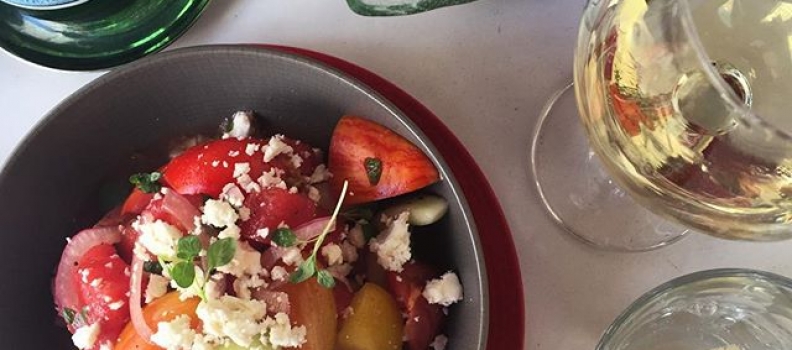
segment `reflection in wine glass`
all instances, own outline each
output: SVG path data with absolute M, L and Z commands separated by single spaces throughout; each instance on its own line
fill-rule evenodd
M 571 104 L 571 98 L 558 94 L 559 101 L 551 100 L 537 125 L 532 152 L 532 169 L 543 202 L 554 219 L 580 239 L 602 248 L 622 250 L 644 250 L 663 246 L 680 238 L 686 231 L 682 225 L 669 230 L 668 219 L 719 237 L 748 240 L 778 240 L 792 237 L 792 123 L 792 107 L 792 3 L 775 0 L 591 0 L 587 5 L 581 23 L 574 67 L 578 114 L 562 104 Z M 585 158 L 585 145 L 568 144 L 575 126 L 567 120 L 580 116 L 591 147 L 611 177 L 601 177 L 596 160 Z M 611 186 L 611 178 L 631 196 L 601 200 L 587 197 L 586 191 Z M 574 169 L 574 176 L 561 176 L 559 169 Z M 587 210 L 579 210 L 581 201 L 587 202 Z M 646 209 L 665 218 L 655 218 Z M 624 224 L 614 227 L 612 220 Z M 663 221 L 666 229 L 657 230 Z

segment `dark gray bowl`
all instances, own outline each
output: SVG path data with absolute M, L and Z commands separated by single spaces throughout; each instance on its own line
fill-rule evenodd
M 0 274 L 7 279 L 0 286 L 0 343 L 4 349 L 71 349 L 67 330 L 57 326 L 50 288 L 52 276 L 67 237 L 95 222 L 107 209 L 120 202 L 129 189 L 126 179 L 132 172 L 150 170 L 165 162 L 168 141 L 179 136 L 214 133 L 220 119 L 239 109 L 253 109 L 265 118 L 267 129 L 297 137 L 326 150 L 335 122 L 345 114 L 363 116 L 384 124 L 412 141 L 427 153 L 440 170 L 444 180 L 426 190 L 443 195 L 450 203 L 450 214 L 431 232 L 414 233 L 417 258 L 458 272 L 464 287 L 465 300 L 451 308 L 450 320 L 445 329 L 453 349 L 484 350 L 486 342 L 488 316 L 487 281 L 479 239 L 466 201 L 452 173 L 432 144 L 414 124 L 388 101 L 373 90 L 341 72 L 309 59 L 262 48 L 235 46 L 213 46 L 177 50 L 152 56 L 101 77 L 73 95 L 51 112 L 23 141 L 0 174 L 0 227 L 2 231 Z

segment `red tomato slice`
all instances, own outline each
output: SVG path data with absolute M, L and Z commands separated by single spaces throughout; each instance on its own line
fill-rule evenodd
M 336 280 L 336 284 L 333 290 L 333 294 L 335 302 L 336 307 L 336 311 L 338 315 L 338 319 L 341 320 L 345 311 L 351 304 L 354 294 L 347 286 L 340 282 L 341 281 Z
M 401 273 L 387 272 L 388 289 L 395 297 L 407 318 L 404 330 L 408 350 L 426 350 L 440 330 L 444 316 L 441 305 L 429 304 L 422 294 L 424 287 L 429 280 L 437 275 L 434 269 L 427 265 L 413 261 L 404 265 L 404 269 Z
M 259 150 L 250 155 L 245 151 L 249 144 L 260 145 L 267 144 L 264 140 L 249 138 L 241 140 L 231 138 L 212 141 L 192 147 L 173 159 L 163 168 L 163 179 L 166 184 L 180 194 L 204 194 L 217 198 L 226 184 L 234 182 L 234 165 L 238 163 L 248 163 L 250 167 L 250 177 L 255 180 L 265 171 L 269 170 L 271 165 L 263 161 L 263 153 Z
M 244 202 L 244 206 L 250 209 L 251 213 L 250 219 L 242 222 L 240 226 L 242 236 L 251 241 L 268 244 L 271 236 L 262 237 L 257 234 L 257 230 L 267 228 L 271 234 L 278 227 L 280 223 L 284 223 L 290 227 L 295 228 L 302 224 L 307 222 L 316 217 L 316 204 L 308 197 L 299 193 L 290 193 L 286 190 L 279 188 L 270 188 L 248 195 Z
M 430 159 L 416 146 L 402 136 L 375 122 L 357 117 L 345 116 L 339 122 L 334 129 L 329 150 L 328 166 L 333 175 L 329 182 L 334 194 L 340 194 L 344 180 L 349 180 L 349 195 L 345 201 L 346 205 L 364 203 L 396 196 L 414 191 L 432 184 L 440 179 L 438 171 Z M 369 178 L 367 161 L 378 161 L 379 177 L 375 180 Z
M 301 157 L 302 159 L 301 165 L 295 169 L 297 174 L 304 176 L 311 176 L 318 165 L 323 164 L 323 156 L 321 151 L 304 142 L 284 137 L 282 141 L 293 148 L 293 153 Z
M 146 193 L 136 188 L 135 188 L 128 197 L 125 201 L 122 207 L 121 213 L 122 215 L 129 214 L 137 215 L 141 213 L 149 204 L 155 195 L 151 193 Z
M 86 324 L 93 324 L 98 322 L 100 326 L 100 332 L 95 348 L 106 342 L 114 343 L 123 328 L 130 319 L 128 300 L 129 286 L 129 266 L 121 259 L 112 245 L 100 244 L 90 249 L 80 260 L 77 267 L 75 279 L 79 282 L 81 300 L 85 308 Z

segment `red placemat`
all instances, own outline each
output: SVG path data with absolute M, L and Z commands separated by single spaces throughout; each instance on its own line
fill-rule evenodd
M 300 48 L 270 45 L 263 46 L 309 57 L 341 70 L 361 81 L 384 96 L 409 117 L 433 142 L 455 174 L 465 174 L 456 177 L 469 203 L 481 240 L 489 282 L 489 328 L 487 350 L 515 350 L 524 349 L 524 338 L 525 322 L 523 292 L 519 263 L 509 228 L 497 199 L 485 176 L 463 145 L 443 123 L 433 113 L 404 91 L 388 81 L 369 71 L 351 63 L 332 56 Z

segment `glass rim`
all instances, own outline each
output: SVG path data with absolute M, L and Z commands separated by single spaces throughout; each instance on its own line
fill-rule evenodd
M 787 288 L 792 290 L 792 279 L 781 275 L 769 272 L 758 270 L 742 268 L 721 268 L 717 269 L 704 270 L 677 277 L 649 290 L 634 301 L 623 311 L 616 318 L 608 327 L 604 332 L 594 350 L 602 350 L 616 334 L 618 330 L 622 328 L 628 319 L 635 314 L 638 310 L 647 305 L 660 295 L 670 290 L 693 283 L 721 277 L 759 277 L 775 285 Z
M 687 36 L 699 62 L 702 67 L 705 74 L 710 82 L 730 107 L 737 111 L 739 115 L 739 121 L 750 125 L 754 125 L 773 132 L 782 138 L 792 140 L 792 133 L 773 125 L 744 104 L 735 92 L 721 76 L 719 72 L 711 64 L 713 61 L 709 56 L 702 42 L 698 33 L 697 27 L 693 19 L 692 11 L 690 5 L 690 0 L 671 0 L 679 4 L 681 11 L 680 15 L 682 27 Z

